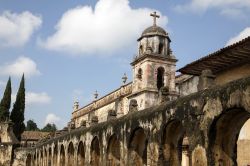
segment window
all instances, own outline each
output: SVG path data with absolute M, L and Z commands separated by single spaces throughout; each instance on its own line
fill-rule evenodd
M 159 54 L 162 54 L 163 52 L 163 48 L 164 48 L 162 43 L 160 43 L 159 46 Z
M 164 85 L 164 68 L 163 67 L 159 67 L 157 70 L 157 87 L 159 91 Z
M 143 47 L 144 46 L 140 45 L 139 50 L 139 55 L 142 55 L 143 53 Z
M 138 70 L 137 77 L 138 79 L 142 79 L 142 69 L 140 67 Z

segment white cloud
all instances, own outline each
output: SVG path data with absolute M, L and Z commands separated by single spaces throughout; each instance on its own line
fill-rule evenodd
M 48 94 L 44 92 L 40 93 L 31 92 L 27 92 L 26 95 L 26 102 L 28 105 L 41 104 L 49 104 L 51 102 L 51 98 Z
M 55 124 L 61 121 L 61 118 L 52 113 L 49 113 L 46 117 L 44 124 L 47 125 L 45 124 L 51 123 Z
M 250 36 L 250 27 L 248 27 L 246 28 L 236 36 L 230 39 L 226 44 L 226 46 L 230 45 L 239 41 L 245 38 Z
M 34 92 L 26 92 L 26 94 L 25 98 L 26 102 L 25 102 L 27 106 L 40 105 L 48 104 L 51 103 L 52 98 L 45 92 L 38 93 Z M 15 93 L 11 95 L 11 99 L 13 103 L 15 102 L 16 98 L 16 93 Z
M 216 9 L 220 10 L 220 13 L 224 15 L 232 16 L 232 15 L 234 16 L 239 15 L 237 16 L 242 16 L 243 13 L 250 9 L 250 1 L 248 0 L 190 0 L 190 2 L 186 4 L 176 6 L 176 9 L 181 12 L 186 11 L 200 12 L 204 12 L 210 9 Z
M 19 14 L 10 12 L 11 11 L 4 11 L 0 16 L 0 47 L 17 46 L 21 46 L 28 42 L 34 31 L 38 29 L 42 23 L 42 20 L 40 16 L 33 15 L 33 14 L 27 11 L 23 12 Z
M 31 59 L 27 57 L 22 56 L 18 58 L 13 62 L 11 63 L 7 63 L 5 64 L 0 66 L 0 75 L 9 76 L 11 76 L 20 77 L 24 72 L 25 76 L 26 77 L 30 77 L 35 75 L 39 75 L 41 74 L 39 70 L 37 68 L 37 64 Z
M 149 17 L 149 15 L 154 9 L 144 8 L 132 9 L 129 4 L 129 0 L 99 0 L 95 6 L 94 9 L 90 6 L 79 6 L 75 8 L 71 9 L 64 13 L 62 17 L 55 27 L 56 31 L 53 35 L 49 36 L 45 41 L 40 40 L 40 44 L 44 47 L 48 49 L 60 51 L 67 51 L 68 53 L 85 55 L 87 54 L 98 53 L 104 55 L 112 53 L 117 50 L 129 46 L 136 41 L 137 38 L 146 27 L 152 25 L 152 18 Z M 159 19 L 159 24 L 165 27 L 167 23 L 167 17 L 161 15 L 161 19 Z

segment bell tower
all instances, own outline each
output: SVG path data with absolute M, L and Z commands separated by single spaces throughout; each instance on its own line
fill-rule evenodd
M 138 41 L 138 48 L 137 55 L 134 59 L 131 65 L 133 69 L 133 88 L 131 98 L 137 100 L 138 108 L 139 110 L 155 105 L 159 99 L 160 94 L 163 87 L 170 93 L 175 93 L 175 78 L 176 64 L 177 60 L 172 53 L 170 46 L 171 41 L 167 33 L 164 29 L 157 25 L 156 19 L 161 17 L 155 12 L 149 15 L 153 17 L 153 25 L 145 29 L 137 41 Z

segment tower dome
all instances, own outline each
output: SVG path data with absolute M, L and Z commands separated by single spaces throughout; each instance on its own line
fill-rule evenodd
M 141 57 L 148 54 L 157 56 L 166 57 L 170 55 L 170 43 L 171 41 L 169 37 L 167 32 L 161 27 L 157 25 L 156 24 L 156 19 L 160 17 L 160 16 L 156 14 L 156 12 L 153 13 L 149 15 L 153 17 L 153 25 L 145 29 L 142 33 L 140 37 L 137 41 L 138 41 L 138 57 Z
M 152 25 L 154 26 L 151 26 L 147 28 L 142 32 L 141 36 L 138 40 L 138 41 L 144 37 L 157 36 L 168 37 L 168 33 L 161 27 L 156 25 Z

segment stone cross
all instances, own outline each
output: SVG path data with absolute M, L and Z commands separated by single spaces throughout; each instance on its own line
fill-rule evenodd
M 156 26 L 156 18 L 160 18 L 160 16 L 155 13 L 157 12 L 154 12 L 149 15 L 153 17 L 153 21 L 154 21 L 153 25 Z

